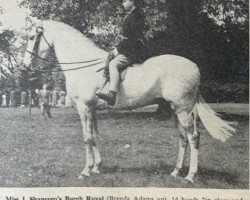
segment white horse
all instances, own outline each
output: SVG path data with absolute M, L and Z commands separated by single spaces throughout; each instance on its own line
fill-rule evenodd
M 127 69 L 126 78 L 121 84 L 116 103 L 113 109 L 125 109 L 142 107 L 152 104 L 157 98 L 162 98 L 169 102 L 176 115 L 179 126 L 179 153 L 176 166 L 171 175 L 176 177 L 183 165 L 184 155 L 189 142 L 191 151 L 189 172 L 185 179 L 192 182 L 194 177 L 197 173 L 198 161 L 199 133 L 196 127 L 197 116 L 199 116 L 209 134 L 214 138 L 223 141 L 227 140 L 235 130 L 229 124 L 218 117 L 203 101 L 199 93 L 200 75 L 199 70 L 196 64 L 185 58 L 173 55 L 164 55 L 151 58 L 142 64 L 137 64 Z M 108 53 L 94 45 L 92 41 L 78 31 L 63 23 L 52 21 L 43 21 L 39 27 L 37 26 L 32 29 L 29 36 L 29 40 L 24 60 L 26 66 L 30 65 L 33 57 L 40 57 L 40 59 L 45 59 L 53 46 L 58 60 L 65 75 L 67 92 L 76 105 L 81 120 L 86 151 L 86 164 L 79 178 L 83 178 L 83 176 L 90 176 L 91 172 L 96 173 L 100 173 L 99 168 L 101 161 L 101 156 L 96 144 L 98 137 L 97 123 L 95 115 L 96 109 L 108 107 L 106 103 L 96 97 L 95 93 L 102 88 L 104 81 L 101 73 L 95 72 L 104 66 L 104 61 L 107 57 Z M 84 64 L 78 62 L 85 60 Z M 100 60 L 93 60 L 98 58 Z

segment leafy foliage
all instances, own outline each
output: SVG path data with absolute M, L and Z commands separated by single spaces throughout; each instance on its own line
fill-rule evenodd
M 202 83 L 201 87 L 201 91 L 204 96 L 205 96 L 207 101 L 213 103 L 222 103 L 229 102 L 244 103 L 248 103 L 249 101 L 249 88 L 248 84 L 240 83 L 238 82 L 221 84 L 213 80 L 207 80 Z
M 13 31 L 5 30 L 0 35 L 0 71 L 1 75 L 0 80 L 1 82 L 0 89 L 4 91 L 6 90 L 10 90 L 17 87 L 18 86 L 17 77 L 17 71 L 19 71 L 22 58 L 22 53 L 20 52 L 20 48 L 15 45 L 14 44 L 21 41 L 17 40 L 23 37 L 18 33 Z

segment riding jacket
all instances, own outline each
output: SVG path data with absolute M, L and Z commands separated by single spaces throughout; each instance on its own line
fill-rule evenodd
M 123 31 L 123 40 L 116 46 L 118 53 L 122 54 L 127 57 L 130 62 L 133 63 L 137 63 L 145 61 L 146 57 L 147 57 L 146 48 L 142 40 L 144 35 L 143 33 L 145 24 L 144 23 L 144 17 L 140 9 L 136 8 L 133 11 L 125 17 L 122 29 Z

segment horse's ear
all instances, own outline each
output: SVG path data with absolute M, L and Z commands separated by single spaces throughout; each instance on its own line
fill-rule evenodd
M 43 33 L 43 27 L 39 27 L 41 26 L 37 27 L 36 32 L 39 33 Z

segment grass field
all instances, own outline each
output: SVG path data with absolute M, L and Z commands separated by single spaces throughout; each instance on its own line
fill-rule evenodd
M 179 178 L 171 178 L 170 174 L 174 168 L 178 151 L 178 140 L 177 131 L 173 121 L 160 119 L 150 110 L 118 112 L 107 111 L 98 113 L 100 137 L 100 150 L 103 158 L 102 173 L 82 180 L 77 179 L 84 166 L 85 156 L 79 116 L 74 108 L 64 108 L 52 109 L 52 120 L 40 115 L 38 109 L 32 109 L 32 115 L 29 115 L 28 109 L 16 108 L 0 108 L 1 118 L 0 123 L 0 187 L 70 187 L 83 186 L 88 187 L 92 186 L 125 187 L 161 187 L 214 188 L 249 188 L 249 116 L 245 114 L 234 112 L 224 115 L 224 119 L 238 121 L 237 134 L 226 143 L 221 143 L 211 138 L 200 125 L 201 137 L 199 159 L 199 173 L 194 184 L 184 182 L 183 177 L 188 172 L 189 154 L 185 162 L 185 167 Z

